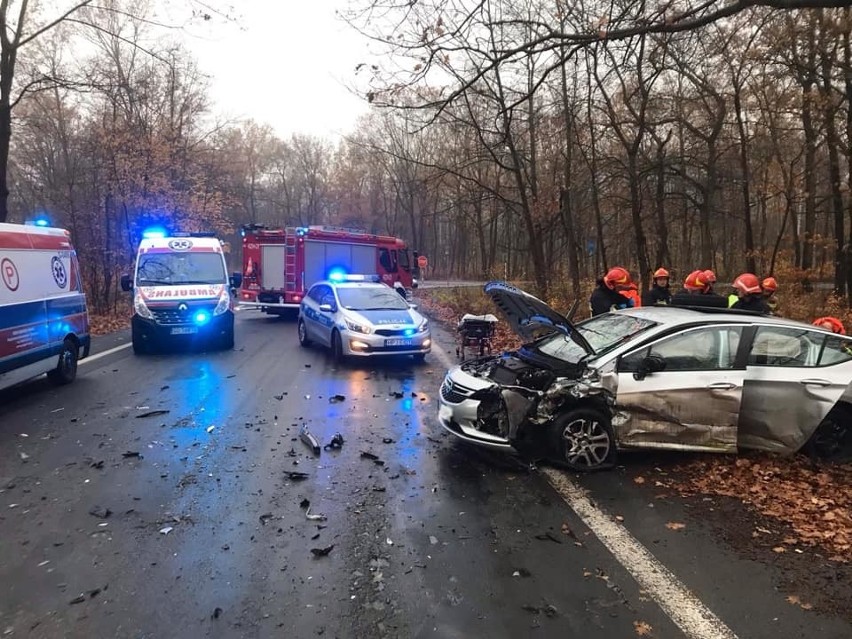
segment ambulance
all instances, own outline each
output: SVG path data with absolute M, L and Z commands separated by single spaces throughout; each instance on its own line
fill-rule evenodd
M 0 223 L 0 390 L 46 373 L 51 381 L 57 384 L 68 384 L 76 378 L 78 361 L 88 356 L 90 348 L 89 321 L 76 255 L 67 230 L 42 226 Z
M 174 342 L 214 344 L 224 349 L 231 349 L 234 345 L 234 302 L 231 291 L 232 287 L 239 287 L 240 274 L 228 278 L 223 245 L 213 233 L 175 233 L 168 235 L 163 231 L 146 231 L 139 245 L 133 275 L 123 275 L 121 279 L 122 290 L 132 292 L 133 315 L 131 320 L 132 348 L 138 355 Z

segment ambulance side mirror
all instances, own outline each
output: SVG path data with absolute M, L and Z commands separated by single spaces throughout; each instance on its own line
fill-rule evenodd
M 127 292 L 132 291 L 133 287 L 132 282 L 130 275 L 123 274 L 120 281 L 121 287 L 123 291 Z
M 238 289 L 242 286 L 242 273 L 235 272 L 231 274 L 230 281 L 231 288 Z

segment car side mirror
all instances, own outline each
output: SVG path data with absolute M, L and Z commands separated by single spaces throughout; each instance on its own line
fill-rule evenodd
M 416 310 L 418 307 L 418 305 L 414 303 L 409 303 L 408 305 L 410 309 Z
M 120 279 L 120 283 L 122 291 L 127 292 L 131 291 L 133 288 L 131 277 L 127 274 L 123 274 Z
M 319 307 L 319 311 L 328 313 L 335 312 L 335 311 L 334 307 L 330 304 L 325 303 L 327 304 L 321 304 Z
M 649 355 L 640 362 L 638 369 L 634 374 L 634 379 L 639 380 L 644 379 L 647 375 L 663 371 L 666 367 L 666 360 L 657 355 Z
M 237 272 L 233 272 L 230 277 L 230 286 L 235 289 L 241 288 L 242 283 L 242 274 Z

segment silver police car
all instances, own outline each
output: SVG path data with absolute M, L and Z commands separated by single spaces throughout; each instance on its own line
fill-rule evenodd
M 300 344 L 305 348 L 314 342 L 330 348 L 336 362 L 348 357 L 358 357 L 382 355 L 411 355 L 421 362 L 431 350 L 431 335 L 428 321 L 394 289 L 368 276 L 345 276 L 318 282 L 312 286 L 300 305 L 298 321 L 298 335 Z

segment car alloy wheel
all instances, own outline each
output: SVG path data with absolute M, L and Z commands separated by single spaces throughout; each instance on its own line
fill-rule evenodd
M 611 467 L 614 463 L 615 455 L 615 443 L 612 429 L 607 419 L 598 411 L 591 409 L 576 409 L 563 414 L 552 425 L 552 434 L 560 452 L 560 461 L 573 470 L 588 471 Z

